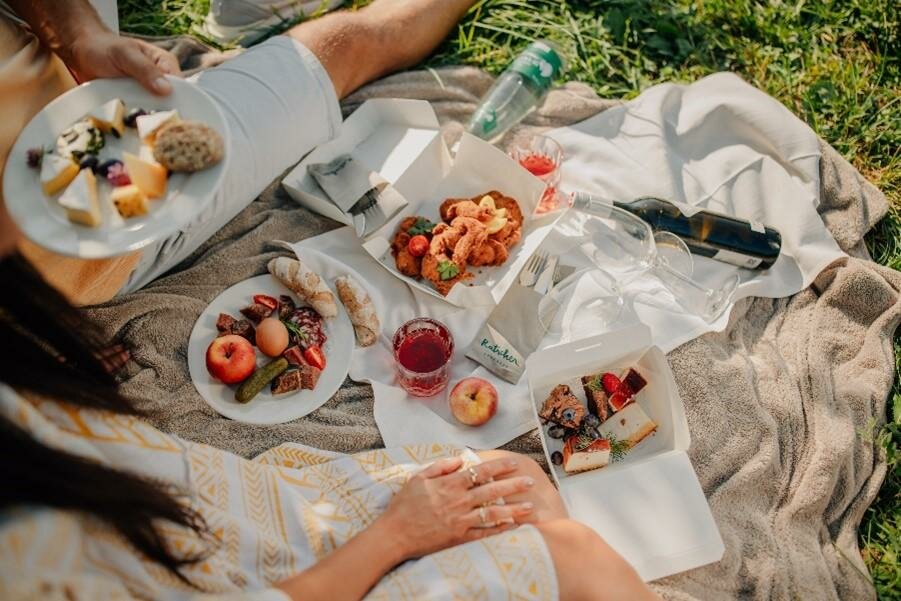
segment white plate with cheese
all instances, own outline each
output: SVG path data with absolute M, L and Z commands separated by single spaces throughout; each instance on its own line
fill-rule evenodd
M 174 91 L 166 97 L 154 96 L 129 79 L 106 79 L 87 82 L 57 98 L 36 115 L 21 132 L 7 160 L 4 172 L 3 193 L 8 211 L 25 236 L 37 244 L 61 255 L 90 259 L 113 257 L 135 251 L 174 234 L 204 210 L 221 185 L 229 158 L 229 131 L 223 112 L 202 89 L 179 78 L 168 77 Z M 173 117 L 205 123 L 221 136 L 225 149 L 223 158 L 211 167 L 192 173 L 167 173 L 154 159 L 150 142 L 154 131 Z M 123 161 L 132 182 L 148 200 L 129 198 L 134 188 L 115 187 L 104 178 L 78 166 L 66 153 L 92 143 L 91 135 L 74 136 L 71 147 L 58 141 L 60 134 L 86 118 L 94 116 L 96 124 L 115 122 L 136 107 L 151 113 L 138 120 L 137 127 L 126 127 L 118 138 L 111 130 L 104 133 L 104 146 L 96 153 L 100 163 L 114 158 Z M 34 147 L 52 151 L 44 155 L 40 168 L 29 168 L 27 154 Z M 139 203 L 147 213 L 131 217 L 127 208 L 134 201 Z M 118 191 L 120 209 L 116 209 L 114 191 Z M 121 100 L 125 110 L 118 108 L 116 99 Z

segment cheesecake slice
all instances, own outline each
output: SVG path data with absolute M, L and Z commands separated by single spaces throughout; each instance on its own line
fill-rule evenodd
M 657 425 L 644 411 L 638 403 L 632 402 L 611 416 L 597 428 L 602 436 L 626 443 L 629 448 L 633 447 L 657 429 Z
M 79 174 L 79 166 L 69 158 L 60 156 L 55 154 L 47 154 L 42 158 L 41 165 L 40 180 L 44 194 L 50 196 L 55 194 L 70 184 L 73 179 Z
M 125 106 L 121 99 L 116 98 L 107 102 L 93 110 L 88 116 L 93 125 L 105 133 L 113 133 L 117 138 L 123 135 L 125 128 L 124 120 Z
M 609 441 L 603 438 L 596 439 L 585 445 L 583 436 L 573 435 L 566 440 L 563 450 L 563 468 L 567 474 L 572 474 L 597 469 L 604 467 L 609 463 L 611 447 Z
M 168 111 L 160 111 L 137 117 L 136 122 L 139 137 L 144 143 L 152 145 L 154 143 L 156 134 L 165 124 L 179 120 L 179 116 L 177 110 L 170 110 Z
M 68 218 L 71 222 L 91 227 L 99 226 L 102 220 L 98 197 L 96 179 L 90 168 L 82 169 L 66 190 L 59 198 L 58 202 L 65 209 Z

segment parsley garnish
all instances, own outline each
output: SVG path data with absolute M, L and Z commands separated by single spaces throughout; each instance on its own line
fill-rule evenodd
M 621 441 L 612 435 L 606 437 L 610 445 L 610 457 L 611 461 L 618 461 L 624 458 L 630 447 L 629 443 L 626 441 Z
M 588 384 L 589 389 L 595 392 L 605 392 L 602 382 L 602 378 L 601 374 L 596 374 L 591 380 Z
M 295 323 L 291 322 L 287 320 L 282 320 L 282 322 L 288 330 L 291 333 L 298 337 L 304 345 L 309 345 L 307 334 Z
M 430 234 L 436 225 L 427 219 L 418 217 L 413 226 L 408 229 L 407 233 L 411 236 Z
M 441 280 L 444 281 L 451 280 L 459 274 L 459 267 L 453 262 L 444 260 L 439 262 L 437 266 L 437 270 Z

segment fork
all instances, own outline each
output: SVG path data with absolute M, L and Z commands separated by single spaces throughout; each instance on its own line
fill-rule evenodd
M 536 283 L 538 276 L 542 271 L 548 259 L 548 252 L 538 251 L 529 258 L 519 276 L 519 284 L 525 287 L 531 287 Z

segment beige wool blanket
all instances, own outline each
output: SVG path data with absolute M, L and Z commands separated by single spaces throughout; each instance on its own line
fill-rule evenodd
M 810 288 L 786 299 L 746 299 L 738 303 L 725 332 L 705 335 L 674 350 L 668 356 L 684 402 L 692 439 L 690 455 L 727 548 L 721 562 L 658 581 L 652 586 L 667 599 L 874 599 L 874 592 L 857 547 L 857 526 L 880 486 L 886 469 L 872 441 L 874 426 L 882 423 L 893 374 L 892 335 L 901 315 L 901 274 L 868 261 L 862 237 L 887 211 L 887 199 L 829 146 L 823 142 L 821 215 L 841 246 L 855 258 L 840 261 L 824 271 Z M 334 451 L 355 452 L 383 445 L 373 418 L 371 387 L 348 380 L 334 398 L 308 417 L 278 426 L 250 426 L 218 416 L 198 395 L 189 378 L 186 355 L 189 332 L 204 307 L 226 287 L 266 271 L 266 262 L 275 255 L 270 240 L 301 240 L 339 225 L 296 206 L 276 182 L 221 231 L 175 270 L 138 292 L 90 309 L 111 334 L 119 334 L 133 349 L 133 360 L 123 390 L 156 412 L 153 421 L 164 430 L 249 457 L 283 442 L 294 441 Z M 370 97 L 404 97 L 430 100 L 439 116 L 445 137 L 452 143 L 492 80 L 488 75 L 469 67 L 399 73 L 367 87 L 343 102 L 345 116 Z M 588 86 L 574 82 L 552 92 L 543 105 L 518 130 L 531 133 L 578 122 L 616 103 L 598 98 Z M 533 431 L 506 446 L 544 461 L 537 434 Z

